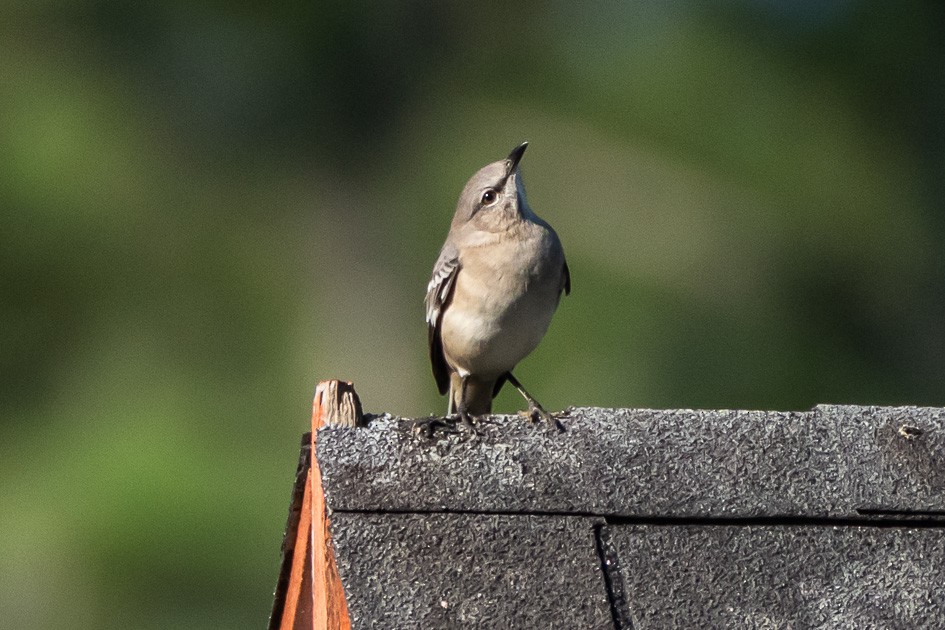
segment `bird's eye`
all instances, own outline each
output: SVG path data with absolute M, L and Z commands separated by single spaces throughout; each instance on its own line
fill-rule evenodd
M 491 189 L 487 189 L 483 194 L 480 202 L 484 205 L 490 205 L 494 203 L 497 199 L 497 194 L 495 190 Z

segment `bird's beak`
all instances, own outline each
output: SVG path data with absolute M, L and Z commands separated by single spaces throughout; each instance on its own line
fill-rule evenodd
M 528 142 L 523 142 L 511 151 L 507 159 L 509 165 L 508 166 L 507 175 L 509 175 L 515 171 L 528 145 Z

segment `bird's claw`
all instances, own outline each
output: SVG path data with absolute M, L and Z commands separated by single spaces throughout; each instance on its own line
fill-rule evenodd
M 464 412 L 459 413 L 460 419 L 464 429 L 474 436 L 478 436 L 479 433 L 472 420 L 472 416 Z
M 532 423 L 536 423 L 540 420 L 544 420 L 548 427 L 550 429 L 557 433 L 563 433 L 565 429 L 561 423 L 551 414 L 544 409 L 540 404 L 530 402 L 528 411 L 519 412 Z
M 412 428 L 412 432 L 428 440 L 432 439 L 436 431 L 439 430 L 447 434 L 457 434 L 463 432 L 468 432 L 474 435 L 480 435 L 472 422 L 471 417 L 466 414 L 460 414 L 456 419 L 433 417 L 421 420 L 417 420 Z
M 454 422 L 449 422 L 446 418 L 430 417 L 429 419 L 417 420 L 412 428 L 412 432 L 428 440 L 433 438 L 434 432 L 439 429 L 447 433 L 456 433 L 457 430 Z

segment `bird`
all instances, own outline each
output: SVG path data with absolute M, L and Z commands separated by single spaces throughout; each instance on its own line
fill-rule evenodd
M 445 241 L 434 266 L 425 297 L 426 322 L 432 371 L 441 396 L 449 392 L 448 416 L 457 411 L 464 426 L 475 431 L 471 418 L 491 413 L 493 400 L 507 381 L 518 390 L 528 403 L 528 417 L 535 423 L 540 417 L 556 430 L 564 429 L 524 388 L 512 372 L 516 365 L 536 348 L 546 332 L 563 293 L 570 294 L 571 279 L 562 244 L 555 230 L 532 210 L 528 203 L 519 165 L 529 143 L 523 142 L 512 150 L 507 158 L 488 164 L 473 175 L 463 188 Z

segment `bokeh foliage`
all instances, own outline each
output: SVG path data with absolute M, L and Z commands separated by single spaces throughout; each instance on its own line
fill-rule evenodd
M 945 405 L 945 22 L 941 3 L 759 0 L 600 3 L 321 2 L 315 3 L 49 1 L 0 3 L 0 499 L 0 627 L 209 628 L 260 627 L 268 614 L 299 435 L 305 428 L 313 383 L 328 376 L 354 380 L 368 410 L 418 416 L 443 410 L 427 365 L 422 309 L 424 288 L 460 189 L 472 172 L 526 138 L 532 145 L 523 163 L 531 205 L 559 231 L 566 248 L 575 286 L 542 345 L 517 374 L 550 409 L 572 405 L 805 409 L 819 402 Z M 497 408 L 514 411 L 520 401 L 504 391 Z

